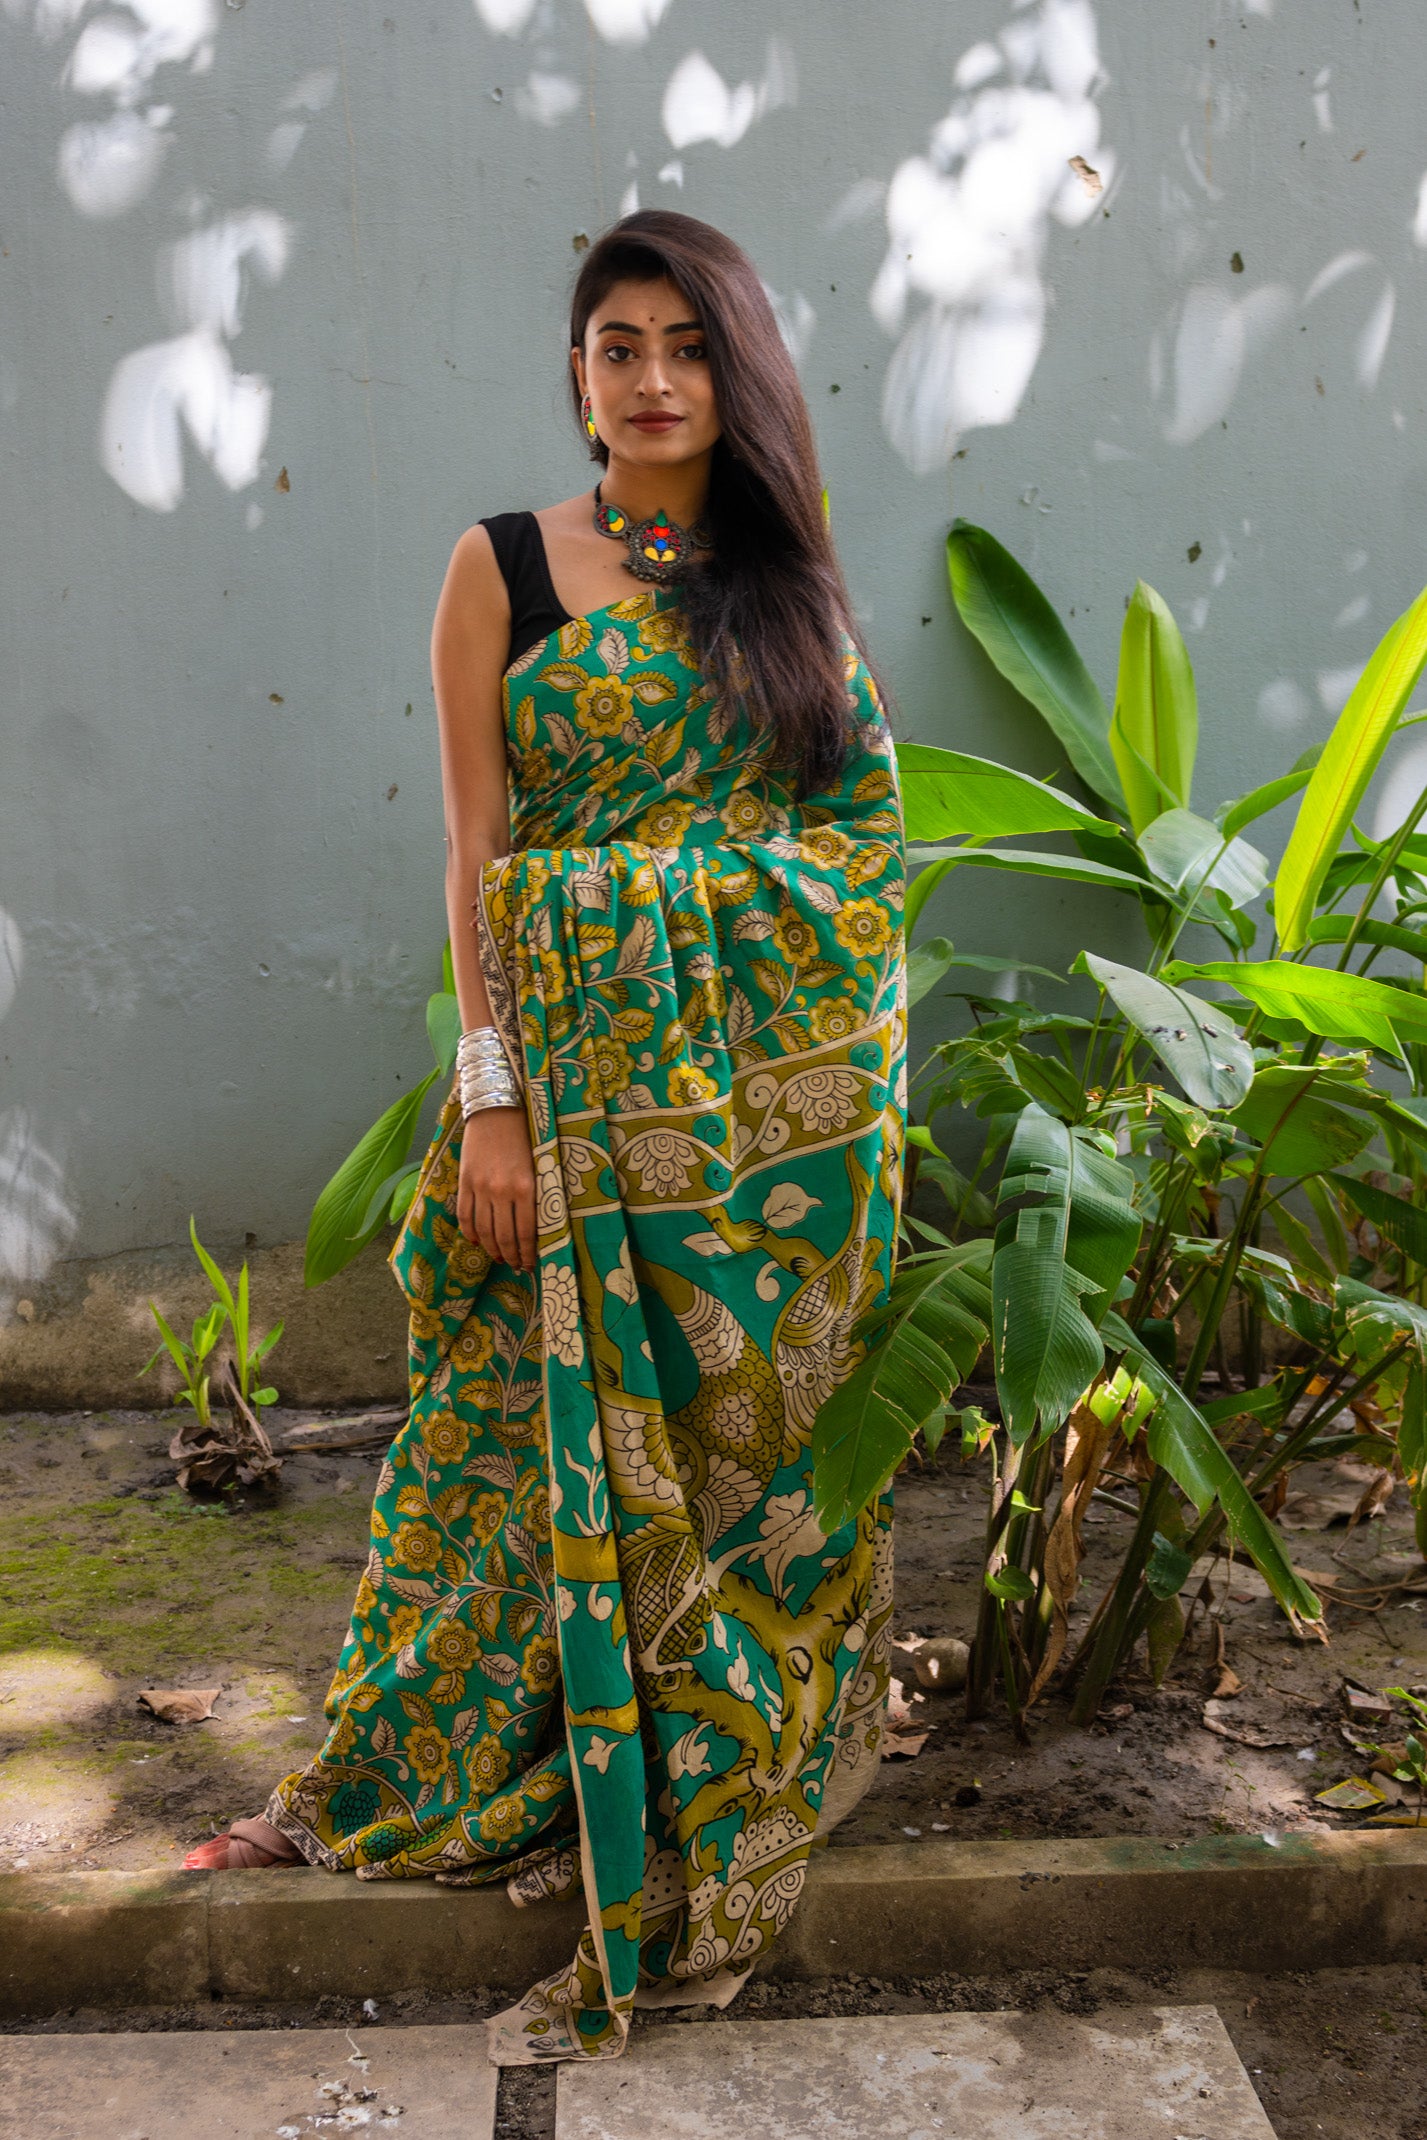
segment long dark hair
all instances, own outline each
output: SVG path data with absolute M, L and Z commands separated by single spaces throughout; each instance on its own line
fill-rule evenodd
M 590 316 L 617 282 L 670 280 L 690 303 L 702 326 L 722 432 L 713 453 L 706 519 L 713 535 L 713 556 L 682 582 L 681 605 L 705 676 L 715 689 L 735 700 L 754 727 L 772 736 L 774 756 L 804 796 L 834 784 L 846 760 L 852 712 L 844 669 L 844 633 L 862 650 L 839 564 L 829 535 L 812 429 L 800 384 L 757 271 L 742 249 L 710 225 L 677 212 L 645 209 L 625 217 L 595 242 L 583 259 L 572 297 L 571 344 L 582 348 Z M 609 451 L 601 442 L 591 450 L 605 464 Z M 572 397 L 578 415 L 581 394 L 572 378 Z

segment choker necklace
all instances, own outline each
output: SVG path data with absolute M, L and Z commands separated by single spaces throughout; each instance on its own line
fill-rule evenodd
M 625 569 L 641 581 L 670 584 L 686 576 L 695 551 L 712 548 L 712 534 L 702 521 L 684 529 L 661 509 L 651 518 L 635 523 L 623 509 L 603 501 L 598 482 L 595 489 L 594 525 L 599 532 L 626 545 Z

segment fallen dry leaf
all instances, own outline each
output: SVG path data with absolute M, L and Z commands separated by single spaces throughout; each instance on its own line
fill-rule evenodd
M 1221 1664 L 1210 1698 L 1216 1700 L 1232 1699 L 1243 1691 L 1243 1683 L 1228 1664 Z
M 159 1720 L 172 1723 L 185 1723 L 205 1720 L 212 1717 L 222 1688 L 197 1690 L 174 1690 L 144 1689 L 138 1695 L 138 1705 L 146 1708 Z
M 918 1694 L 908 1699 L 900 1680 L 894 1677 L 889 1680 L 887 1716 L 880 1748 L 882 1759 L 910 1758 L 920 1753 L 926 1742 L 931 1727 L 927 1725 L 917 1728 L 921 1721 L 913 1715 L 912 1703 L 922 1703 L 923 1697 Z

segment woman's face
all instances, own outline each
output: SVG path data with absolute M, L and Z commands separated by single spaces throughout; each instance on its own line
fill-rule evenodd
M 590 397 L 595 428 L 616 459 L 644 467 L 670 466 L 710 452 L 721 431 L 702 330 L 688 299 L 671 281 L 617 283 L 591 313 L 583 346 L 571 354 L 581 392 Z

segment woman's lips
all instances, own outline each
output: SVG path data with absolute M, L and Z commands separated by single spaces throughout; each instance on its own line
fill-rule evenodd
M 645 414 L 632 417 L 629 422 L 636 428 L 653 433 L 671 430 L 683 421 L 681 417 L 674 415 Z

